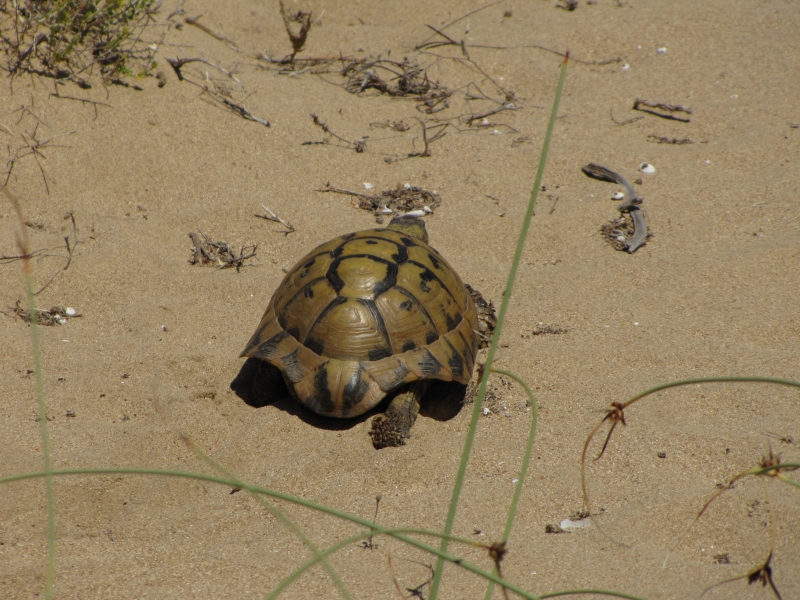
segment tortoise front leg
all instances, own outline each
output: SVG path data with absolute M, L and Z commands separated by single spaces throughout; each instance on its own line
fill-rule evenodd
M 427 381 L 420 381 L 411 384 L 408 389 L 397 394 L 391 401 L 385 413 L 374 417 L 372 421 L 372 429 L 369 434 L 376 449 L 405 445 L 405 439 L 409 437 L 409 432 L 419 413 L 421 399 L 427 387 Z

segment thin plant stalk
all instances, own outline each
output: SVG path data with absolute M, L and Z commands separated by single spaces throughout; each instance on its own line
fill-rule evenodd
M 254 493 L 263 494 L 290 502 L 361 525 L 370 530 L 363 533 L 365 538 L 371 535 L 387 535 L 423 551 L 433 554 L 464 569 L 498 584 L 529 600 L 533 600 L 571 594 L 599 594 L 631 600 L 643 600 L 637 596 L 606 590 L 583 589 L 560 591 L 542 595 L 536 595 L 528 592 L 516 585 L 461 559 L 419 541 L 402 533 L 397 533 L 394 528 L 387 528 L 363 518 L 311 501 L 274 490 L 238 481 L 205 474 L 172 470 L 137 468 L 93 468 L 89 469 L 67 469 L 25 473 L 0 478 L 0 485 L 13 482 L 50 476 L 114 474 L 145 475 L 156 475 L 178 477 L 215 483 L 229 487 L 240 487 Z M 414 530 L 414 534 L 443 537 L 443 533 L 423 530 Z M 448 536 L 451 540 L 474 545 L 474 541 Z
M 516 512 L 517 507 L 521 494 L 528 469 L 536 433 L 538 417 L 538 407 L 533 392 L 530 387 L 523 379 L 511 372 L 492 368 L 492 373 L 504 375 L 513 379 L 523 387 L 528 395 L 532 414 L 531 419 L 531 424 L 527 443 L 514 493 L 512 499 L 508 514 L 504 531 L 502 541 L 505 544 L 510 536 Z M 494 589 L 494 582 L 490 581 L 485 596 L 486 600 L 491 600 Z M 499 575 L 499 571 L 495 565 L 495 572 Z
M 518 266 L 520 261 L 542 179 L 566 74 L 569 54 L 567 51 L 562 65 L 560 75 L 537 172 L 515 251 L 502 301 L 498 314 L 497 322 L 481 377 L 472 416 L 455 482 L 443 533 L 448 537 L 452 531 L 459 498 L 462 490 L 468 462 L 482 408 L 488 379 L 501 333 L 506 311 L 510 300 Z M 429 600 L 436 600 L 445 562 L 440 558 L 437 562 Z M 440 548 L 443 553 L 447 551 L 448 539 L 443 537 Z
M 275 518 L 296 535 L 300 538 L 313 555 L 314 564 L 319 562 L 325 570 L 345 600 L 352 600 L 352 596 L 339 575 L 330 563 L 304 531 L 276 506 L 260 494 L 248 490 L 252 497 Z M 179 436 L 199 458 L 206 462 L 223 475 L 236 483 L 236 487 L 244 488 L 242 481 L 226 468 L 201 449 L 182 432 L 178 431 Z
M 56 528 L 55 499 L 52 475 L 50 444 L 46 402 L 44 392 L 42 359 L 38 320 L 30 261 L 30 249 L 21 209 L 18 202 L 7 189 L 2 189 L 14 208 L 21 225 L 21 232 L 16 238 L 22 259 L 29 313 L 38 409 L 38 416 L 42 446 L 47 508 L 47 554 L 45 584 L 45 599 L 49 600 L 53 597 L 56 565 Z
M 338 510 L 321 504 L 288 494 L 233 479 L 227 479 L 211 475 L 173 470 L 138 468 L 94 468 L 90 469 L 69 469 L 24 473 L 0 478 L 0 485 L 11 482 L 50 476 L 111 474 L 156 475 L 179 477 L 215 483 L 230 487 L 240 487 L 254 493 L 266 495 L 293 503 L 358 524 L 369 529 L 366 536 L 385 534 L 426 552 L 433 554 L 466 570 L 500 584 L 529 600 L 537 600 L 538 597 L 511 583 L 466 561 L 400 533 L 392 533 L 392 529 L 381 526 L 367 519 Z M 416 534 L 442 537 L 442 533 L 417 529 Z M 454 538 L 461 542 L 473 544 L 473 540 Z
M 696 378 L 674 381 L 652 387 L 634 396 L 617 407 L 621 411 L 645 397 L 659 391 L 671 388 L 689 385 L 709 383 L 744 382 L 769 383 L 786 386 L 800 388 L 800 382 L 791 380 L 768 377 L 754 376 L 722 376 L 706 378 Z M 590 443 L 605 421 L 605 418 L 591 432 L 584 445 L 581 458 L 581 483 L 585 506 L 588 512 L 592 514 L 586 479 L 586 460 Z M 595 524 L 602 533 L 603 530 L 595 519 Z M 800 487 L 795 481 L 790 482 Z M 610 441 L 607 437 L 606 444 Z M 756 468 L 751 472 L 756 473 Z

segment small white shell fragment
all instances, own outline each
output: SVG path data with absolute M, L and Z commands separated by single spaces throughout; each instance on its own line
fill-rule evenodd
M 567 530 L 572 529 L 587 528 L 591 526 L 591 522 L 589 518 L 575 521 L 569 519 L 565 519 L 561 521 L 559 525 L 562 529 Z
M 514 484 L 518 483 L 519 479 L 517 478 L 513 479 L 512 478 L 512 483 Z
M 426 205 L 422 207 L 422 210 L 427 214 L 432 214 L 433 212 L 430 206 Z
M 67 323 L 67 319 L 63 317 L 57 319 L 57 322 L 62 325 Z
M 712 161 L 708 160 L 703 161 L 706 163 L 704 164 L 711 164 L 711 162 Z
M 74 308 L 70 307 L 67 307 L 65 310 L 66 315 L 69 316 L 74 316 L 78 313 L 77 312 Z
M 393 210 L 390 208 L 386 207 L 383 207 L 377 211 L 380 214 L 393 214 Z
M 420 217 L 424 216 L 425 212 L 421 209 L 417 209 L 409 212 L 404 214 L 404 216 L 411 217 Z
M 612 199 L 615 200 L 621 200 L 624 198 L 624 194 L 621 192 L 617 191 L 612 194 Z
M 371 183 L 365 182 L 363 184 L 365 188 L 365 189 L 369 190 L 373 188 L 375 186 Z
M 480 124 L 483 126 L 488 126 L 489 124 L 489 123 L 488 119 L 484 118 L 483 117 Z
M 655 167 L 649 163 L 645 162 L 644 162 L 639 165 L 638 170 L 643 173 L 649 173 L 647 174 L 655 173 L 656 171 Z
M 626 63 L 622 65 L 621 70 L 623 71 L 627 71 L 630 69 L 630 65 Z
M 662 54 L 666 54 L 667 52 L 667 48 L 664 46 L 662 46 L 657 48 L 657 53 Z
M 494 129 L 492 133 L 494 135 L 499 135 L 502 133 L 499 130 L 495 129 Z
M 489 416 L 487 415 L 491 414 L 491 410 L 487 407 L 483 407 L 482 410 L 482 412 L 484 416 Z
M 411 188 L 412 187 L 411 184 L 407 183 L 404 183 L 403 186 L 403 188 L 407 190 Z
M 617 236 L 616 240 L 620 242 L 625 242 L 626 240 L 625 236 L 621 235 Z

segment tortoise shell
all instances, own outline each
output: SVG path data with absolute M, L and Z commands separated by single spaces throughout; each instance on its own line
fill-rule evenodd
M 478 346 L 476 309 L 471 295 L 456 272 L 436 250 L 420 239 L 394 229 L 373 229 L 340 236 L 312 250 L 289 271 L 274 294 L 257 329 L 240 356 L 261 358 L 281 370 L 288 386 L 304 405 L 322 416 L 356 417 L 374 407 L 389 393 L 415 380 L 436 379 L 467 384 L 472 373 Z

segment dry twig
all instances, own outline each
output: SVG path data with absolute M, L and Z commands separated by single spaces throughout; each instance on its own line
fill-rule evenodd
M 283 233 L 287 235 L 294 232 L 295 230 L 294 226 L 281 218 L 267 207 L 268 206 L 262 204 L 262 208 L 267 212 L 263 215 L 259 214 L 255 214 L 256 217 L 263 219 L 272 221 L 277 222 L 283 225 L 288 230 Z
M 365 136 L 354 142 L 349 140 L 331 131 L 327 124 L 319 120 L 318 116 L 312 113 L 311 117 L 315 125 L 319 127 L 327 134 L 334 138 L 335 138 L 353 148 L 358 153 L 362 153 L 366 151 L 366 141 L 369 136 Z M 303 144 L 309 144 L 307 141 Z
M 257 245 L 246 245 L 241 247 L 237 254 L 227 242 L 221 241 L 214 242 L 206 234 L 192 232 L 188 234 L 193 243 L 192 251 L 194 255 L 189 260 L 189 264 L 199 264 L 203 265 L 212 264 L 221 269 L 235 267 L 238 273 L 244 265 L 244 261 L 256 257 Z
M 428 191 L 418 187 L 409 185 L 398 185 L 395 189 L 383 191 L 379 194 L 372 195 L 334 187 L 328 184 L 323 188 L 315 190 L 321 192 L 332 192 L 354 196 L 359 199 L 355 202 L 356 207 L 373 212 L 378 223 L 382 223 L 385 216 L 390 216 L 396 213 L 406 213 L 418 210 L 421 214 L 432 214 L 437 206 L 442 202 L 438 193 Z
M 680 117 L 670 113 L 681 112 L 687 114 L 692 114 L 692 110 L 682 105 L 676 105 L 657 102 L 653 102 L 637 98 L 633 105 L 633 109 L 648 113 L 662 118 L 686 122 L 690 122 L 690 118 Z

